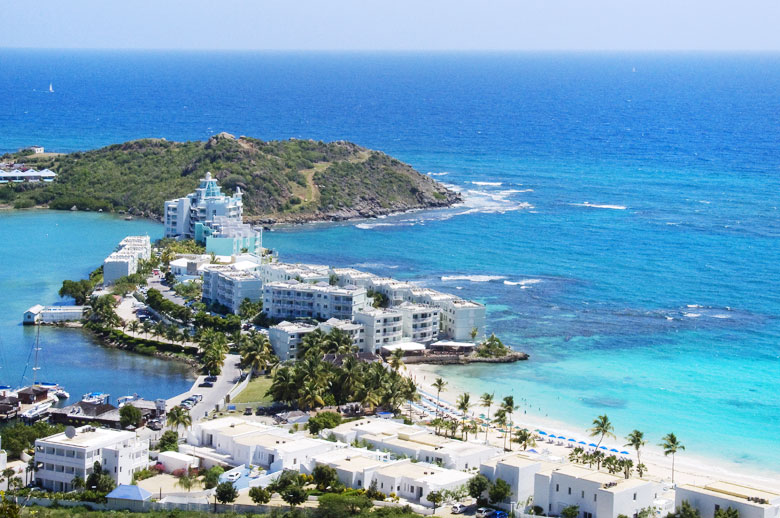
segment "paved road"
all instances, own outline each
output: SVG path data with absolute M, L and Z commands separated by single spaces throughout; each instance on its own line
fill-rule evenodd
M 159 291 L 164 298 L 178 305 L 184 306 L 187 300 L 177 295 L 171 288 L 166 285 L 162 284 L 162 278 L 153 275 L 147 278 L 147 287 L 150 289 L 155 289 Z
M 169 409 L 177 405 L 182 401 L 195 394 L 202 394 L 203 400 L 193 407 L 190 411 L 193 421 L 201 420 L 207 413 L 215 409 L 216 405 L 224 400 L 225 397 L 233 387 L 240 380 L 241 370 L 239 367 L 240 355 L 227 355 L 222 371 L 213 387 L 209 388 L 197 386 L 203 382 L 206 376 L 202 375 L 197 378 L 190 390 L 184 393 L 173 397 L 167 400 L 167 408 Z

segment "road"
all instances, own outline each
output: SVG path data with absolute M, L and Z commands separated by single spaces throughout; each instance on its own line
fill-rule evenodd
M 232 354 L 226 357 L 221 374 L 217 378 L 217 380 L 212 388 L 200 387 L 197 386 L 205 380 L 205 375 L 198 376 L 191 389 L 186 392 L 171 398 L 167 400 L 167 409 L 169 410 L 194 394 L 201 394 L 204 398 L 189 411 L 194 421 L 200 420 L 211 411 L 215 409 L 216 405 L 224 401 L 225 397 L 240 379 L 241 371 L 239 366 L 240 356 Z
M 172 289 L 162 283 L 162 279 L 158 276 L 153 275 L 147 278 L 147 285 L 148 289 L 155 289 L 159 291 L 164 298 L 178 305 L 183 306 L 187 303 L 186 299 L 177 295 Z

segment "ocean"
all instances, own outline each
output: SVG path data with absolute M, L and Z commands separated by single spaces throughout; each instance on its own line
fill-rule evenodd
M 441 211 L 419 212 L 368 221 L 296 227 L 265 233 L 265 243 L 287 260 L 353 266 L 449 291 L 487 304 L 489 330 L 532 357 L 528 362 L 499 366 L 452 367 L 443 372 L 476 395 L 489 390 L 524 401 L 524 410 L 585 429 L 597 414 L 607 412 L 620 436 L 637 427 L 656 445 L 667 432 L 675 432 L 691 455 L 712 457 L 748 468 L 780 470 L 780 245 L 780 96 L 780 54 L 468 54 L 44 52 L 2 50 L 0 60 L 0 152 L 34 144 L 58 151 L 84 150 L 136 138 L 203 139 L 221 131 L 267 139 L 303 138 L 350 141 L 386 152 L 464 193 L 465 205 Z M 62 222 L 83 216 L 60 214 Z

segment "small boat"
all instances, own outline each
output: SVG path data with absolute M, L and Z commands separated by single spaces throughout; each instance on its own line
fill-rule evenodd
M 110 394 L 99 392 L 93 392 L 82 395 L 82 401 L 92 403 L 107 403 L 110 396 Z
M 53 85 L 54 84 L 50 83 L 48 91 L 49 93 L 53 93 L 54 92 L 53 87 Z
M 62 388 L 58 388 L 53 391 L 54 396 L 61 400 L 68 399 L 70 396 L 70 394 Z
M 129 403 L 137 400 L 141 398 L 138 394 L 134 394 L 132 395 L 124 396 L 117 399 L 117 406 L 120 408 Z
M 36 404 L 24 411 L 21 415 L 22 419 L 26 421 L 36 421 L 48 414 L 48 411 L 52 405 L 52 401 L 45 401 L 40 403 Z
M 126 221 L 132 221 L 134 219 L 132 215 L 129 215 L 122 218 Z

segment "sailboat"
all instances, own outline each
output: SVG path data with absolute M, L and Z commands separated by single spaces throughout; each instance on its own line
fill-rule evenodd
M 54 92 L 53 87 L 53 85 L 54 84 L 50 83 L 48 91 L 49 93 L 53 93 Z
M 57 392 L 61 390 L 65 394 L 64 390 L 58 385 L 53 383 L 39 382 L 37 379 L 37 374 L 40 369 L 38 360 L 40 348 L 40 327 L 38 327 L 34 349 L 34 365 L 32 369 L 32 382 L 30 386 L 17 391 L 17 396 L 24 391 L 35 399 L 28 403 L 30 406 L 20 413 L 23 420 L 30 422 L 46 417 L 49 410 L 60 396 Z M 38 401 L 39 394 L 43 394 L 45 390 L 46 398 Z

